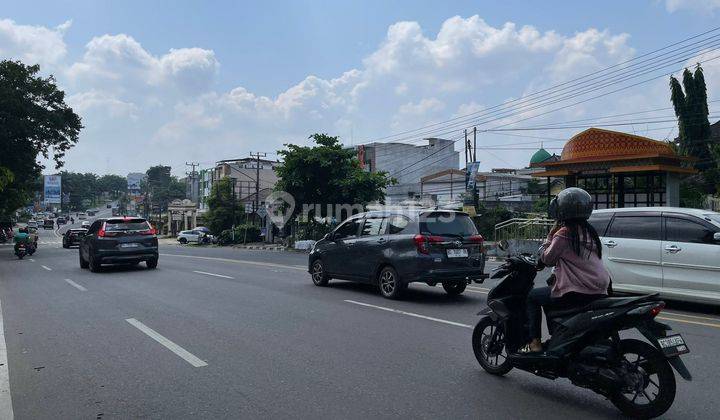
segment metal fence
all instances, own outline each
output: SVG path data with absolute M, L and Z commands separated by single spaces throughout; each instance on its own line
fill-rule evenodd
M 553 219 L 542 217 L 534 218 L 513 218 L 497 224 L 494 230 L 494 239 L 496 242 L 502 240 L 527 240 L 542 241 L 547 235 L 555 222 Z

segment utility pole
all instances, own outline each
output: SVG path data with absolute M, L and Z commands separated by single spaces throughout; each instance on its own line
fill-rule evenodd
M 464 132 L 465 139 L 464 142 L 465 156 L 465 160 L 466 166 L 465 164 L 466 170 L 468 165 L 469 160 L 468 155 L 469 150 L 468 148 L 468 144 L 467 129 L 465 129 Z
M 191 162 L 190 163 L 186 162 L 186 166 L 188 166 L 192 168 L 190 172 L 185 172 L 188 177 L 186 183 L 186 197 L 187 195 L 187 187 L 189 183 L 190 189 L 189 187 L 190 193 L 190 198 L 191 200 L 195 198 L 194 189 L 194 183 L 197 173 L 195 168 L 199 166 L 199 163 Z
M 473 162 L 477 162 L 477 128 L 475 127 L 473 127 Z
M 255 193 L 254 212 L 257 212 L 259 208 L 259 194 L 260 184 L 259 180 L 260 172 L 260 158 L 268 155 L 263 152 L 258 152 L 254 154 L 251 151 L 250 156 L 256 158 L 256 168 L 255 189 Z

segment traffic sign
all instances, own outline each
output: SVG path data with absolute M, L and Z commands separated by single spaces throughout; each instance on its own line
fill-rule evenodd
M 263 206 L 262 206 L 257 210 L 257 214 L 262 218 L 266 217 L 268 213 L 266 208 Z

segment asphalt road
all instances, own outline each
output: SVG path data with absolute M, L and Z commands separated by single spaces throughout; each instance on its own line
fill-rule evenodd
M 233 249 L 162 245 L 159 268 L 117 267 L 96 274 L 79 268 L 77 249 L 62 249 L 54 231 L 41 231 L 39 251 L 30 259 L 16 260 L 9 246 L 0 246 L 0 299 L 7 351 L 0 350 L 7 357 L 12 408 L 16 419 L 197 418 L 413 418 L 619 418 L 619 414 L 609 402 L 594 393 L 574 387 L 565 380 L 549 381 L 517 370 L 500 379 L 482 371 L 473 357 L 470 340 L 476 312 L 485 305 L 486 287 L 471 287 L 462 297 L 450 298 L 438 287 L 412 286 L 404 301 L 383 300 L 372 287 L 334 280 L 327 288 L 314 287 L 306 271 L 306 255 L 292 252 L 244 251 Z M 692 383 L 678 379 L 677 399 L 666 418 L 718 418 L 720 411 L 716 381 L 720 374 L 717 357 L 720 346 L 720 314 L 714 307 L 674 306 L 660 315 L 687 339 L 692 352 L 683 359 L 696 378 Z M 0 399 L 6 394 L 4 385 L 0 382 Z

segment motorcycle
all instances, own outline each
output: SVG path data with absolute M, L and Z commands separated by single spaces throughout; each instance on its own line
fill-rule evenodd
M 680 357 L 690 351 L 681 335 L 671 332 L 671 327 L 654 319 L 666 305 L 655 295 L 632 297 L 609 297 L 596 300 L 584 307 L 556 310 L 544 308 L 551 338 L 543 344 L 543 352 L 525 353 L 518 351 L 530 341 L 527 330 L 526 302 L 528 293 L 533 289 L 536 273 L 543 268 L 534 255 L 522 254 L 511 257 L 493 272 L 490 278 L 502 279 L 488 294 L 486 307 L 477 314 L 483 316 L 473 330 L 472 343 L 475 356 L 482 368 L 490 374 L 502 376 L 515 368 L 549 379 L 567 378 L 576 386 L 586 388 L 606 397 L 625 415 L 641 418 L 659 417 L 670 408 L 675 398 L 676 384 L 673 369 L 688 382 L 693 378 Z M 619 331 L 637 329 L 648 341 L 620 338 Z
M 26 245 L 27 244 L 19 244 L 15 250 L 15 254 L 21 261 L 28 253 L 28 249 Z

